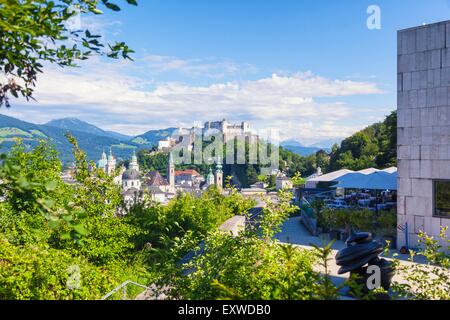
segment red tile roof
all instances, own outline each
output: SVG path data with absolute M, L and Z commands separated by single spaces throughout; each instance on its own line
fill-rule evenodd
M 192 169 L 188 169 L 186 170 L 176 171 L 175 174 L 175 176 L 185 175 L 200 176 L 200 175 L 196 170 Z
M 151 171 L 145 175 L 145 181 L 148 186 L 164 186 L 169 184 L 166 179 L 164 179 L 158 171 Z

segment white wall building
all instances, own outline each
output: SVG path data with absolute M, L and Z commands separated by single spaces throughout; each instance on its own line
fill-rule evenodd
M 276 190 L 280 190 L 291 189 L 293 188 L 293 184 L 292 181 L 289 177 L 283 176 L 277 176 L 276 179 Z
M 225 142 L 237 136 L 245 136 L 251 134 L 250 124 L 247 122 L 242 122 L 238 124 L 234 124 L 230 123 L 225 119 L 221 121 L 209 121 L 204 123 L 204 129 L 203 127 L 204 132 L 211 130 L 218 130 L 223 134 Z

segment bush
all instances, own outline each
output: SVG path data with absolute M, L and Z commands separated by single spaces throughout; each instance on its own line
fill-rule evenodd
M 357 231 L 374 231 L 375 213 L 369 210 L 363 209 L 343 209 L 339 210 L 329 209 L 323 209 L 321 216 L 322 217 L 321 221 L 327 229 L 344 229 L 348 230 L 353 229 Z
M 136 267 L 132 268 L 125 264 L 112 264 L 99 268 L 88 262 L 85 258 L 78 256 L 72 256 L 68 251 L 53 249 L 41 244 L 36 245 L 14 246 L 2 237 L 0 243 L 0 299 L 64 300 L 69 299 L 98 299 L 111 290 L 123 281 L 130 279 L 141 281 L 140 277 L 146 273 Z
M 188 193 L 183 194 L 179 194 L 165 206 L 158 203 L 150 202 L 132 207 L 129 214 L 125 218 L 129 223 L 140 228 L 140 234 L 134 238 L 139 249 L 149 242 L 154 248 L 167 248 L 172 242 L 173 238 L 183 237 L 187 231 L 190 231 L 199 237 L 203 237 L 210 231 L 216 228 L 230 217 L 245 214 L 254 204 L 253 200 L 246 199 L 236 192 L 233 191 L 230 196 L 224 196 L 218 192 L 216 188 L 210 188 L 199 196 L 195 196 Z
M 178 242 L 174 248 L 174 256 L 190 250 L 193 255 L 192 259 L 183 265 L 175 263 L 170 270 L 166 270 L 161 282 L 171 287 L 169 294 L 171 298 L 182 299 L 289 299 L 299 300 L 322 298 L 320 288 L 321 276 L 313 270 L 313 265 L 316 260 L 315 252 L 288 245 L 282 245 L 272 237 L 278 232 L 282 224 L 294 208 L 290 204 L 291 193 L 281 192 L 279 196 L 280 200 L 276 203 L 268 201 L 258 225 L 247 229 L 235 237 L 231 235 L 216 231 L 208 234 L 203 242 L 190 234 Z
M 422 232 L 419 235 L 419 239 L 420 247 L 418 253 L 410 251 L 410 262 L 413 262 L 416 255 L 425 257 L 428 260 L 426 264 L 415 263 L 407 264 L 402 264 L 396 260 L 396 268 L 403 281 L 395 281 L 392 286 L 396 298 L 420 300 L 450 300 L 450 240 L 446 235 L 447 228 L 442 228 L 439 238 L 439 240 Z
M 316 293 L 318 276 L 312 269 L 314 258 L 312 252 L 290 246 L 278 244 L 274 242 L 268 243 L 257 237 L 245 234 L 235 237 L 217 232 L 210 235 L 204 243 L 204 251 L 182 268 L 194 270 L 194 272 L 188 276 L 181 274 L 180 270 L 176 270 L 178 277 L 172 277 L 171 284 L 173 288 L 170 293 L 172 298 L 191 299 L 221 299 L 225 298 L 240 299 L 292 299 L 301 300 L 314 298 Z
M 397 233 L 397 215 L 395 210 L 390 210 L 388 211 L 380 211 L 378 216 L 377 218 L 377 222 L 379 229 L 380 234 L 381 234 L 386 237 L 396 237 Z

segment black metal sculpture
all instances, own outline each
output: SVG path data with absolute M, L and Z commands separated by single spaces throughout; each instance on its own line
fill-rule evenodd
M 352 279 L 356 275 L 357 282 L 365 293 L 372 289 L 368 285 L 368 279 L 372 274 L 367 270 L 371 266 L 375 266 L 379 267 L 379 273 L 380 277 L 379 282 L 380 286 L 387 291 L 389 290 L 394 271 L 392 263 L 378 256 L 383 252 L 383 245 L 372 239 L 371 233 L 367 232 L 354 233 L 352 232 L 346 242 L 347 247 L 339 251 L 335 258 L 336 259 L 336 263 L 340 268 L 337 274 L 343 274 L 349 272 Z M 379 295 L 378 298 L 389 298 L 385 295 Z

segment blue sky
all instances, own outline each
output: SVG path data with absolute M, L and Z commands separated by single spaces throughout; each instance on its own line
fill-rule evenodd
M 282 139 L 293 138 L 308 144 L 330 139 L 340 139 L 382 118 L 396 107 L 396 31 L 405 28 L 450 19 L 450 0 L 393 0 L 382 1 L 348 0 L 344 1 L 256 0 L 140 0 L 138 8 L 124 5 L 121 13 L 107 12 L 101 16 L 82 18 L 80 23 L 103 35 L 108 41 L 123 40 L 136 51 L 134 63 L 94 59 L 75 70 L 61 70 L 50 66 L 41 78 L 36 93 L 39 102 L 28 104 L 20 102 L 10 110 L 1 112 L 33 122 L 41 123 L 58 117 L 78 117 L 104 128 L 137 135 L 150 129 L 171 126 L 187 126 L 204 121 L 225 118 L 235 121 L 248 120 L 256 130 L 271 127 L 280 130 Z M 381 30 L 370 30 L 366 27 L 367 7 L 374 4 L 381 8 Z

